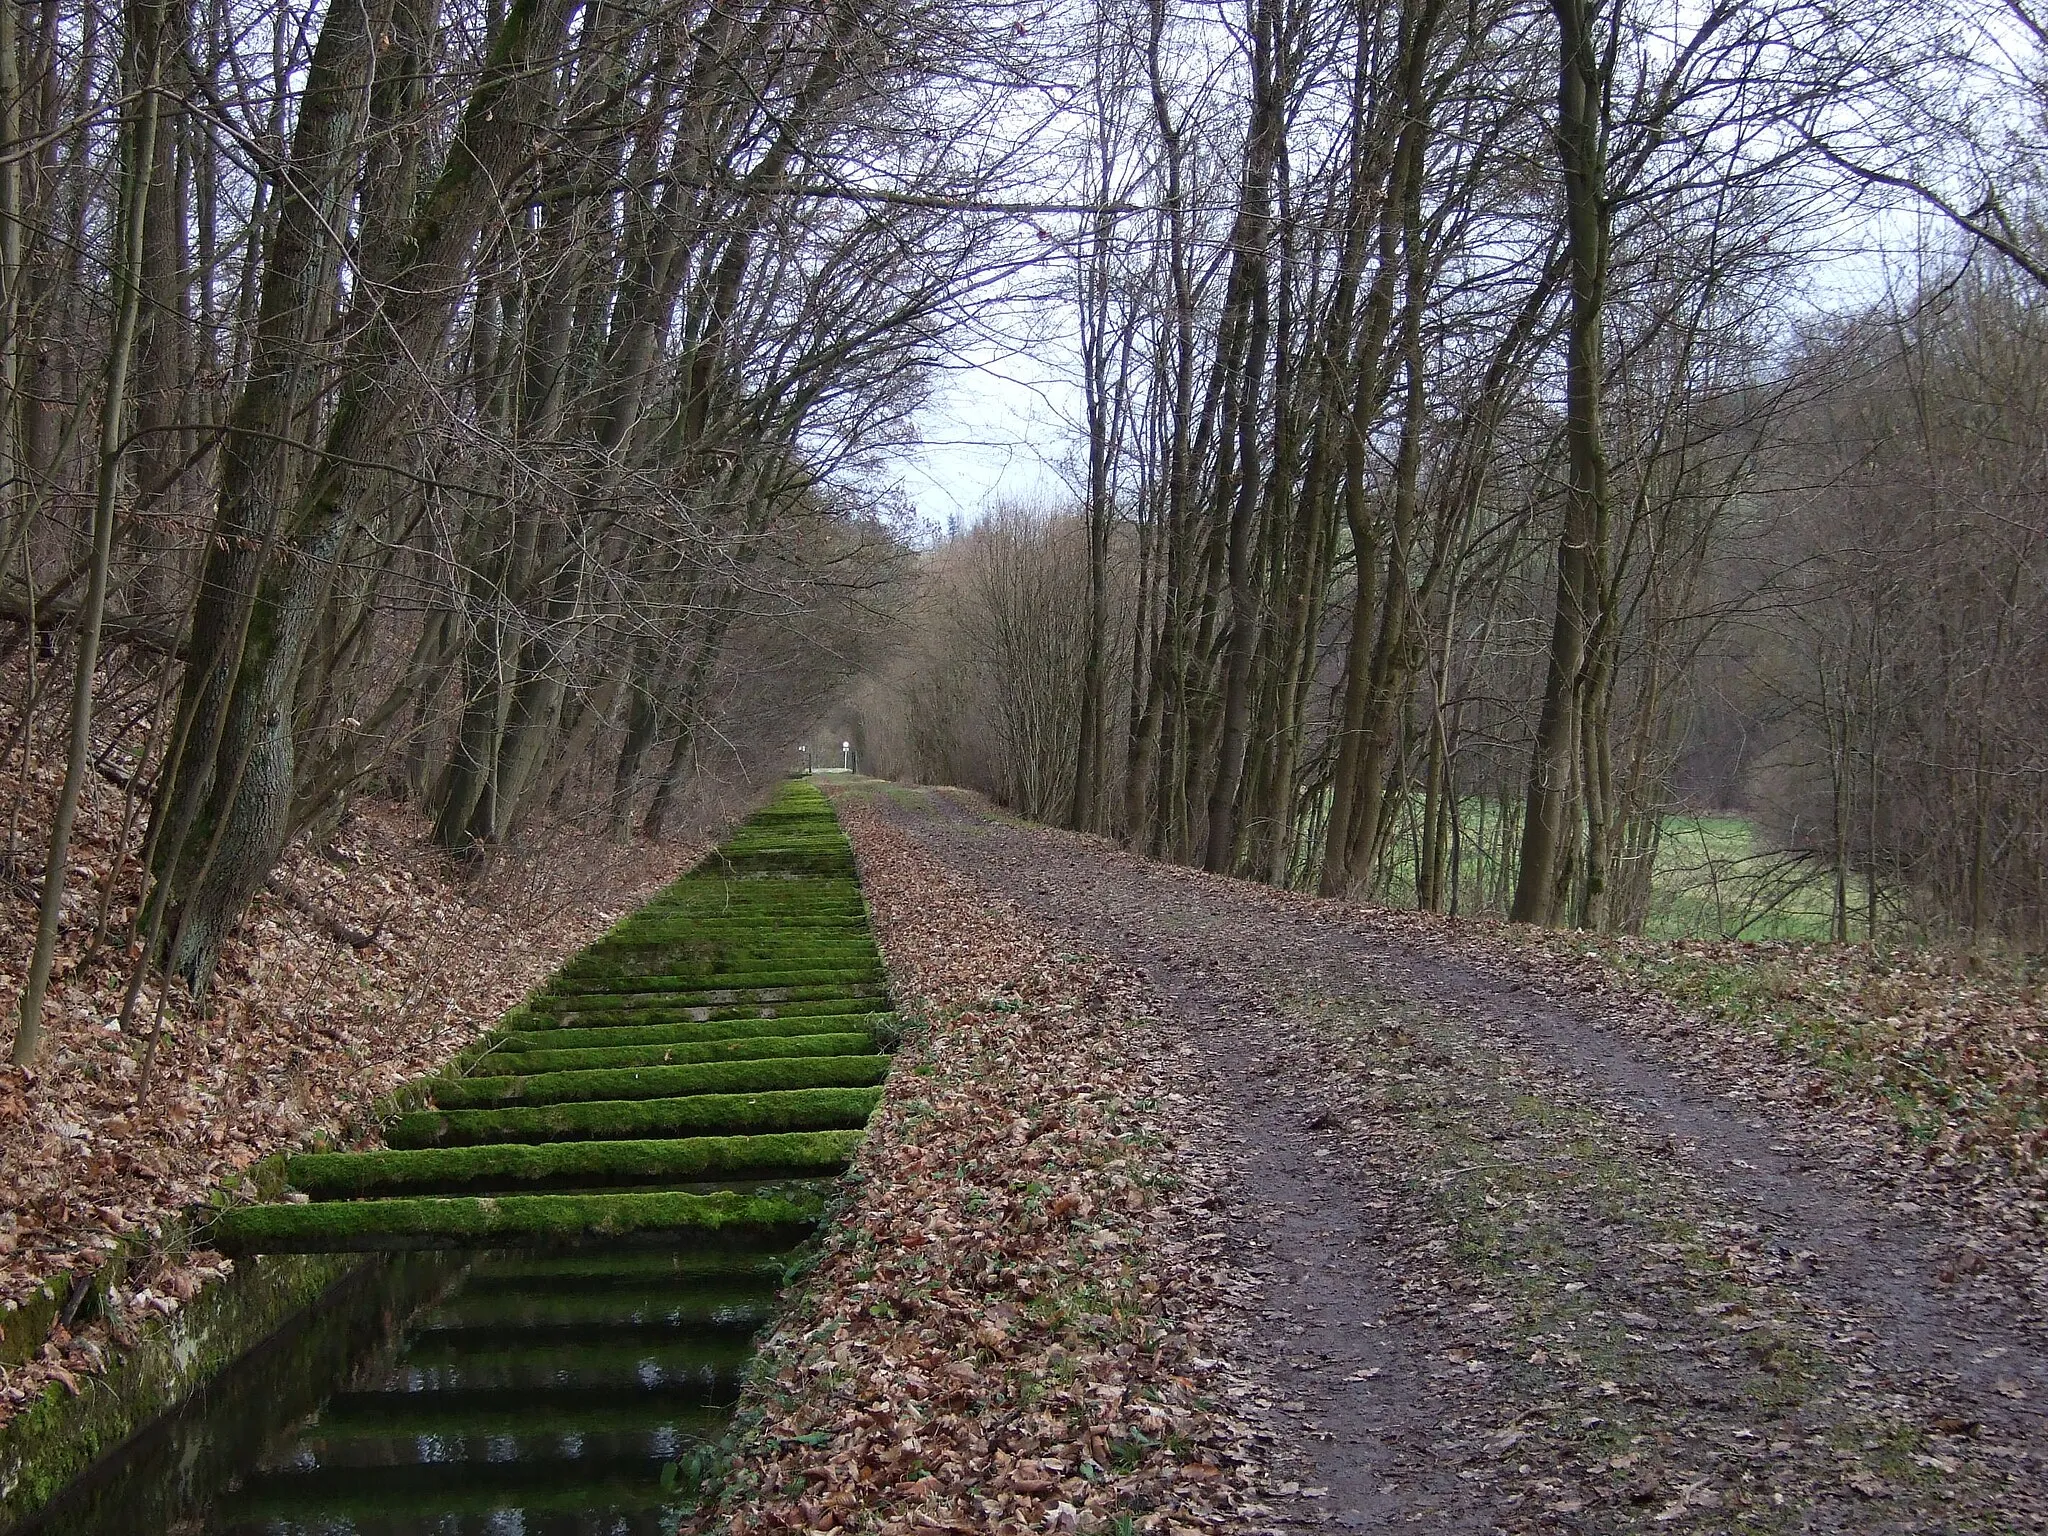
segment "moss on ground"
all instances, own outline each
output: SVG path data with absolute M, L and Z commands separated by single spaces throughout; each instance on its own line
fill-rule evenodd
M 589 1000 L 620 996 L 653 996 L 660 1000 L 701 996 L 706 1000 L 742 1000 L 746 994 L 789 990 L 805 996 L 842 995 L 881 983 L 883 972 L 878 966 L 841 969 L 776 969 L 740 972 L 714 977 L 686 975 L 670 976 L 629 968 L 614 974 L 593 973 L 566 979 L 562 989 L 549 995 L 563 999 L 578 998 L 578 1006 L 588 1006 Z

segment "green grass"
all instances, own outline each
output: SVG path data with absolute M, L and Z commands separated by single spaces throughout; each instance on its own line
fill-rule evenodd
M 1828 871 L 1808 861 L 1792 859 L 1759 845 L 1752 824 L 1741 817 L 1682 814 L 1666 817 L 1652 881 L 1652 900 L 1644 936 L 1664 938 L 1828 939 L 1832 934 L 1832 882 Z
M 1773 850 L 1760 841 L 1750 820 L 1739 816 L 1683 812 L 1666 817 L 1660 830 L 1642 933 L 1651 938 L 1742 939 L 1828 939 L 1832 925 L 1832 881 L 1829 871 L 1815 862 Z M 1477 796 L 1461 801 L 1462 845 L 1458 883 L 1460 913 L 1504 912 L 1513 866 L 1502 858 L 1500 805 Z M 1415 852 L 1423 805 L 1417 796 L 1400 816 L 1376 894 L 1392 905 L 1410 905 L 1416 901 Z

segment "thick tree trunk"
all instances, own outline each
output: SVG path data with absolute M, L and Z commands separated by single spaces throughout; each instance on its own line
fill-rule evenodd
M 311 386 L 309 352 L 323 320 L 317 309 L 334 256 L 331 237 L 341 224 L 364 122 L 362 108 L 369 86 L 373 32 L 383 19 L 375 10 L 345 6 L 328 13 L 315 46 L 288 160 L 279 170 L 275 222 L 267 245 L 249 370 L 223 442 L 221 487 L 191 630 L 174 749 L 161 774 L 153 806 L 151 912 L 196 881 L 211 831 L 200 828 L 200 816 L 223 766 L 217 762 L 249 624 L 253 594 L 277 537 L 282 506 L 297 472 L 293 425 Z
M 1253 52 L 1254 102 L 1234 248 L 1246 317 L 1243 359 L 1236 391 L 1236 483 L 1228 523 L 1226 564 L 1229 604 L 1228 629 L 1216 739 L 1215 769 L 1207 804 L 1203 862 L 1212 873 L 1230 870 L 1236 851 L 1238 793 L 1246 755 L 1253 667 L 1265 617 L 1255 599 L 1258 575 L 1253 558 L 1254 525 L 1265 495 L 1263 452 L 1266 425 L 1261 410 L 1271 335 L 1270 253 L 1273 240 L 1273 182 L 1283 146 L 1286 75 L 1280 7 L 1274 0 L 1259 0 Z
M 488 63 L 433 187 L 416 211 L 375 318 L 358 329 L 343 359 L 344 390 L 308 478 L 283 524 L 279 559 L 255 582 L 246 639 L 229 672 L 220 747 L 205 767 L 209 791 L 173 852 L 173 899 L 181 909 L 169 966 L 199 986 L 209 976 L 220 942 L 274 864 L 290 821 L 294 754 L 292 707 L 298 675 L 334 554 L 347 532 L 359 466 L 386 460 L 421 380 L 443 352 L 450 313 L 463 290 L 466 259 L 487 215 L 519 180 L 533 153 L 537 117 L 553 85 L 550 65 L 561 47 L 569 0 L 516 0 L 499 23 Z M 194 834 L 204 834 L 206 853 L 195 859 Z M 262 508 L 266 521 L 279 521 L 275 504 Z
M 1559 873 L 1575 836 L 1575 821 L 1568 814 L 1581 739 L 1583 675 L 1604 595 L 1611 498 L 1601 412 L 1604 369 L 1602 340 L 1610 216 L 1605 185 L 1604 89 L 1598 0 L 1552 0 L 1560 31 L 1559 117 L 1556 137 L 1563 173 L 1570 302 L 1566 390 L 1567 483 L 1557 561 L 1556 597 L 1543 700 L 1531 757 L 1521 849 L 1510 917 L 1516 921 L 1550 924 L 1558 917 Z

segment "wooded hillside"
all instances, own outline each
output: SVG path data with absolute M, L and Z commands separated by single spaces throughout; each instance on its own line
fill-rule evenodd
M 11 760 L 66 761 L 51 828 L 11 875 L 41 910 L 15 1054 L 30 1060 L 65 911 L 70 824 L 88 778 L 131 788 L 121 867 L 138 882 L 126 953 L 203 994 L 222 944 L 287 845 L 370 793 L 423 809 L 451 856 L 487 856 L 542 819 L 659 839 L 694 786 L 757 779 L 863 674 L 887 674 L 843 719 L 877 768 L 984 783 L 1027 810 L 1221 872 L 1597 929 L 1639 928 L 1673 812 L 1740 805 L 1794 881 L 1821 882 L 1836 938 L 1895 925 L 2038 940 L 2048 903 L 2039 349 L 2042 291 L 2039 20 L 2027 6 L 1867 7 L 1851 18 L 1802 0 L 1732 0 L 1680 18 L 1625 0 L 1184 7 L 1162 0 L 620 7 L 603 0 L 384 0 L 349 10 L 236 0 L 53 0 L 0 17 L 0 632 L 21 702 Z M 1070 497 L 1044 529 L 1002 518 L 924 553 L 904 485 L 935 380 L 1028 334 L 1076 378 Z
M 920 648 L 844 715 L 880 772 L 978 786 L 1034 817 L 1123 837 L 1154 855 L 1283 884 L 1567 926 L 1639 932 L 1675 814 L 1743 811 L 1763 844 L 1748 865 L 1812 904 L 1835 939 L 1902 931 L 2039 939 L 2048 916 L 2048 512 L 2043 505 L 2040 15 L 2026 6 L 1826 9 L 1766 0 L 1674 14 L 1629 4 L 1309 6 L 1254 0 L 1224 16 L 1166 4 L 1099 6 L 1073 182 L 1104 209 L 1063 254 L 1082 396 L 1066 496 L 983 522 L 930 556 Z

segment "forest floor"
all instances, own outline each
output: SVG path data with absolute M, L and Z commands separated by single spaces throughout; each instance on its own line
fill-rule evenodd
M 1217 1481 L 1209 1504 L 1179 1498 L 1165 1527 L 1489 1531 L 1728 1530 L 1853 1532 L 2048 1530 L 2048 1338 L 2037 1170 L 2039 985 L 2022 970 L 1742 946 L 1610 947 L 1303 897 L 1140 859 L 1106 842 L 1016 824 L 961 794 L 860 784 L 842 792 L 857 847 L 917 872 L 871 894 L 883 938 L 907 920 L 965 933 L 972 914 L 1067 965 L 1065 1013 L 1084 1020 L 1109 992 L 1152 1033 L 1105 1022 L 1063 1078 L 1060 1035 L 1012 1050 L 1025 1100 L 1086 1090 L 1121 1057 L 1152 1084 L 1139 1110 L 1173 1128 L 1192 1199 L 1133 1204 L 1118 1244 L 1141 1265 L 1157 1261 L 1156 1309 L 1206 1351 L 1196 1400 L 1178 1406 L 1189 1434 L 1235 1448 L 1194 1457 Z M 927 937 L 917 989 L 946 990 L 947 947 Z M 1003 963 L 982 953 L 968 990 L 991 991 Z M 1048 1504 L 1039 1525 L 1075 1529 L 1074 1505 Z M 1041 974 L 1033 1006 L 1048 1020 L 1062 1012 Z M 923 1155 L 947 1160 L 952 1145 L 935 1125 Z M 1204 1216 L 1198 1242 L 1176 1228 L 1194 1207 Z
M 464 870 L 438 849 L 416 813 L 365 799 L 331 838 L 296 843 L 223 951 L 210 996 L 196 1010 L 178 987 L 166 999 L 159 1032 L 153 980 L 124 1028 L 120 1022 L 130 963 L 119 942 L 136 895 L 140 816 L 112 774 L 90 779 L 73 836 L 70 880 L 40 1059 L 29 1069 L 0 1064 L 0 1371 L 0 1424 L 55 1380 L 77 1389 L 151 1315 L 170 1315 L 231 1266 L 216 1253 L 159 1248 L 154 1238 L 227 1177 L 264 1157 L 361 1124 L 377 1100 L 408 1079 L 436 1069 L 560 963 L 696 860 L 704 840 L 616 846 L 566 828 L 539 829 L 518 852 Z M 11 1041 L 34 937 L 51 808 L 62 772 L 62 745 L 37 737 L 25 755 L 17 742 L 0 769 L 0 793 L 10 805 L 0 871 L 0 1040 Z M 72 1276 L 90 1275 L 123 1243 L 143 1255 L 111 1297 L 112 1316 L 67 1329 L 34 1310 L 36 1337 L 9 1337 L 21 1304 L 45 1286 L 62 1298 Z M 16 720 L 0 708 L 0 734 L 12 742 Z M 92 944 L 103 913 L 108 942 Z

